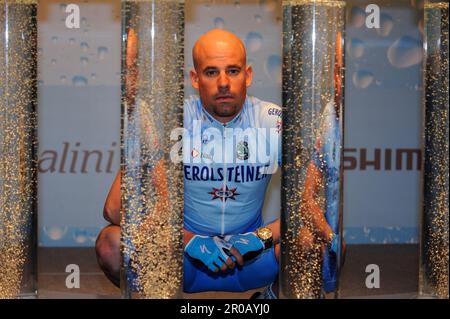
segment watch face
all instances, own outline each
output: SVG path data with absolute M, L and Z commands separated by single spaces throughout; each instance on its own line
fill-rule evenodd
M 272 231 L 268 228 L 265 227 L 258 229 L 258 237 L 262 239 L 262 240 L 266 240 L 271 238 L 272 236 Z

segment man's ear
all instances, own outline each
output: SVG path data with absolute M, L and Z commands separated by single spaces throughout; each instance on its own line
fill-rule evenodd
M 246 71 L 246 86 L 247 88 L 251 86 L 252 82 L 252 76 L 253 72 L 251 64 L 250 66 L 249 64 L 246 68 L 245 73 Z
M 192 69 L 190 72 L 190 78 L 192 86 L 194 89 L 198 89 L 199 87 L 199 80 L 197 72 L 194 70 L 196 69 Z

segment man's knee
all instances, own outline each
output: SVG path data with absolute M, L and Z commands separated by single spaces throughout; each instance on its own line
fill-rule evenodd
M 109 225 L 102 230 L 99 234 L 97 238 L 96 245 L 96 251 L 98 262 L 103 271 L 107 272 L 110 275 L 118 275 L 120 270 L 120 227 L 113 225 Z

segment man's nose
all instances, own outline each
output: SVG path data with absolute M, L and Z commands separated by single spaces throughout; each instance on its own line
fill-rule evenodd
M 228 76 L 225 72 L 221 72 L 218 78 L 218 84 L 219 90 L 228 90 L 230 86 L 230 80 Z

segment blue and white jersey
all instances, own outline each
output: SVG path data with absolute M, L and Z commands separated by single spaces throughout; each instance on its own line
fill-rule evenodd
M 185 229 L 203 235 L 222 235 L 239 233 L 259 227 L 262 223 L 262 211 L 266 190 L 271 177 L 281 163 L 281 108 L 277 105 L 248 96 L 240 113 L 230 122 L 223 124 L 212 117 L 203 107 L 200 99 L 196 95 L 185 100 L 184 107 L 184 126 L 185 130 L 183 138 L 184 190 L 184 211 Z

